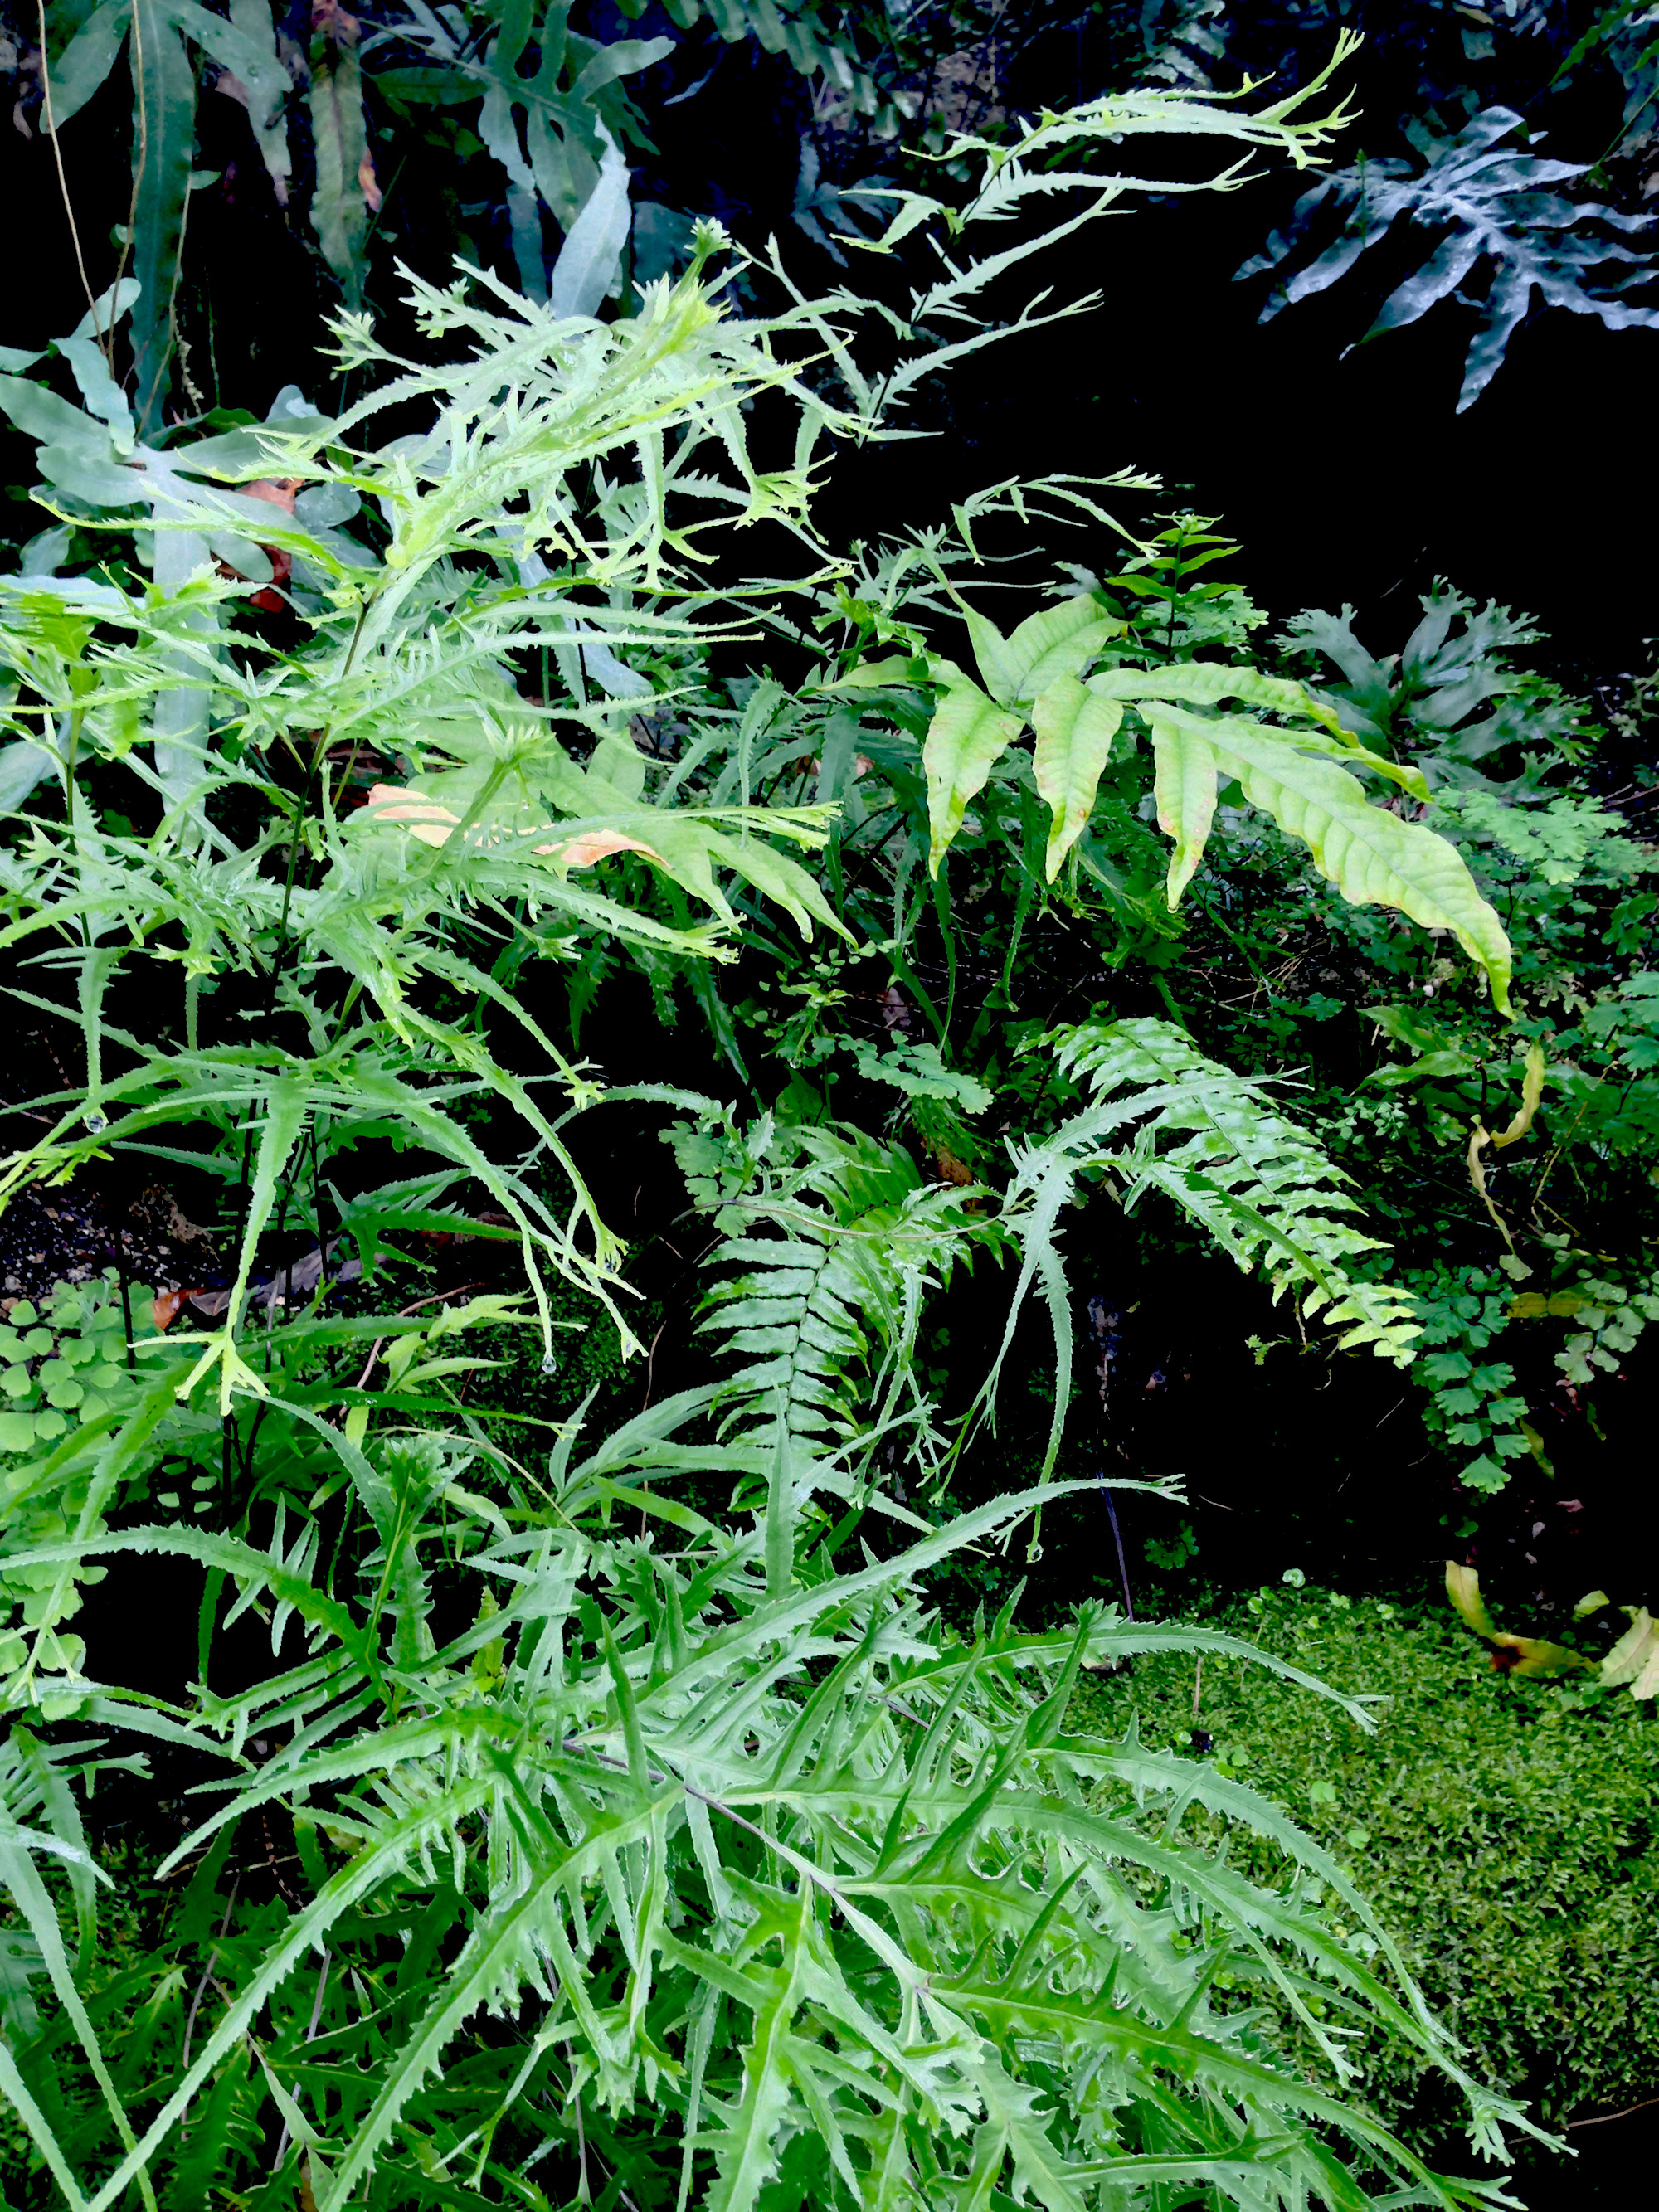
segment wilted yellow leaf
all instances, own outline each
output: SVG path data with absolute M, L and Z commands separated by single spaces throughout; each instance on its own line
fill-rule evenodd
M 1645 1607 L 1638 1610 L 1629 1629 L 1601 1661 L 1600 1671 L 1602 1686 L 1613 1688 L 1627 1682 L 1633 1684 L 1654 1673 L 1653 1662 L 1659 1658 L 1659 1632 Z M 1659 1686 L 1659 1675 L 1656 1675 L 1653 1683 L 1638 1693 L 1644 1696 L 1652 1696 Z
M 1451 1602 L 1466 1626 L 1482 1638 L 1495 1640 L 1496 1632 L 1480 1592 L 1478 1572 L 1472 1567 L 1449 1561 L 1445 1569 L 1446 1589 Z

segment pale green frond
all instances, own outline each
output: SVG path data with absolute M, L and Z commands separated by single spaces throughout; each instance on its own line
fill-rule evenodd
M 1053 882 L 1066 855 L 1081 835 L 1092 814 L 1099 781 L 1125 710 L 1118 701 L 1101 696 L 1067 672 L 1058 676 L 1037 694 L 1031 712 L 1035 732 L 1034 771 L 1037 791 L 1053 811 L 1044 862 L 1047 879 Z
M 1201 732 L 1194 735 L 1174 716 L 1148 702 L 1143 710 L 1152 732 L 1154 760 L 1154 791 L 1158 825 L 1174 843 L 1167 881 L 1167 898 L 1172 909 L 1200 864 L 1213 820 L 1218 787 L 1216 757 Z
M 1102 672 L 1093 679 L 1092 687 L 1103 696 L 1137 703 L 1147 699 L 1212 706 L 1227 698 L 1292 718 L 1313 720 L 1344 744 L 1352 747 L 1334 708 L 1293 680 L 1274 677 L 1246 666 L 1206 661 L 1190 661 L 1161 668 L 1117 668 Z
M 1511 948 L 1498 917 L 1478 890 L 1456 847 L 1423 824 L 1370 803 L 1358 781 L 1330 758 L 1309 757 L 1290 737 L 1235 715 L 1205 720 L 1165 707 L 1155 726 L 1178 737 L 1182 748 L 1206 747 L 1220 773 L 1236 777 L 1249 799 L 1271 815 L 1286 832 L 1307 845 L 1320 872 L 1355 904 L 1382 903 L 1397 908 L 1426 928 L 1449 930 L 1486 974 L 1498 1012 L 1508 1012 Z
M 972 608 L 964 614 L 991 698 L 946 662 L 935 663 L 945 684 L 922 749 L 929 795 L 930 870 L 933 872 L 999 757 L 1018 738 L 1024 715 L 1038 722 L 1037 784 L 1054 815 L 1045 868 L 1049 881 L 1088 823 L 1097 797 L 1109 705 L 1138 711 L 1152 733 L 1158 821 L 1173 843 L 1166 895 L 1173 909 L 1200 864 L 1211 832 L 1220 781 L 1236 778 L 1247 798 L 1308 847 L 1317 868 L 1351 902 L 1389 904 L 1427 928 L 1449 930 L 1487 976 L 1495 1006 L 1507 1012 L 1510 953 L 1505 933 L 1453 843 L 1389 805 L 1373 805 L 1352 769 L 1382 775 L 1421 801 L 1428 796 L 1420 770 L 1366 749 L 1344 731 L 1334 708 L 1295 682 L 1244 666 L 1194 660 L 1163 668 L 1114 667 L 1088 676 L 1084 690 L 1100 704 L 1088 708 L 1073 689 L 1115 633 L 1090 599 L 1078 597 L 1032 616 L 1008 639 Z M 1231 699 L 1314 727 L 1285 729 L 1237 714 L 1203 712 Z M 1077 732 L 1091 730 L 1069 781 L 1060 765 Z
M 948 683 L 930 723 L 922 754 L 932 833 L 928 862 L 930 872 L 936 874 L 943 855 L 961 827 L 968 805 L 982 788 L 994 763 L 1018 737 L 1024 724 L 1022 714 L 999 708 L 970 680 L 961 677 Z
M 1085 593 L 1041 611 L 1023 621 L 1006 639 L 981 612 L 963 603 L 963 611 L 982 680 L 994 699 L 1004 706 L 1030 702 L 1063 677 L 1074 677 L 1112 640 L 1123 635 L 1126 626 L 1122 620 L 1106 615 L 1094 599 Z
M 1418 1329 L 1409 1294 L 1352 1272 L 1352 1260 L 1377 1245 L 1341 1218 L 1358 1210 L 1343 1187 L 1346 1180 L 1309 1133 L 1266 1104 L 1260 1086 L 1209 1061 L 1182 1033 L 1159 1021 L 1144 1019 L 1060 1032 L 1055 1040 L 1060 1066 L 1088 1079 L 1097 1101 L 1142 1091 L 1152 1109 L 1146 1126 L 1152 1144 L 1146 1152 L 1115 1152 L 1117 1164 L 1130 1179 L 1152 1176 L 1247 1267 L 1259 1255 L 1278 1296 L 1291 1289 L 1302 1310 L 1344 1328 L 1344 1349 L 1371 1344 L 1380 1354 L 1407 1362 Z M 1159 1135 L 1189 1132 L 1173 1147 L 1158 1149 Z M 1157 1086 L 1170 1086 L 1161 1101 Z
M 1131 1207 L 1146 1188 L 1159 1188 L 1247 1270 L 1260 1261 L 1276 1297 L 1290 1295 L 1300 1313 L 1339 1330 L 1341 1349 L 1370 1346 L 1380 1355 L 1407 1364 L 1419 1329 L 1412 1297 L 1354 1265 L 1380 1246 L 1346 1218 L 1358 1211 L 1342 1175 L 1309 1133 L 1265 1103 L 1262 1084 L 1218 1066 L 1172 1025 L 1147 1018 L 1060 1030 L 1049 1041 L 1061 1072 L 1089 1086 L 1092 1100 L 1044 1142 L 1017 1149 L 1002 1218 L 1018 1240 L 1023 1257 L 1001 1342 L 976 1404 L 990 1408 L 1025 1296 L 1041 1283 L 1056 1339 L 1058 1385 L 1044 1474 L 1058 1454 L 1071 1362 L 1070 1297 L 1057 1242 L 1060 1216 L 1081 1174 L 1109 1168 L 1127 1180 L 1123 1204 Z

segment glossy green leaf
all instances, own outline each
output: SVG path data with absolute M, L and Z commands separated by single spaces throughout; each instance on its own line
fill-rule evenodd
M 1125 633 L 1125 623 L 1105 615 L 1091 596 L 1082 593 L 1028 617 L 1006 639 L 981 613 L 963 604 L 963 615 L 983 681 L 994 699 L 1003 705 L 1030 702 L 1064 675 L 1076 675 L 1108 642 Z
M 131 17 L 132 0 L 101 0 L 81 22 L 58 58 L 49 67 L 52 127 L 61 131 L 106 82 L 126 37 Z
M 1346 747 L 1352 748 L 1334 709 L 1292 680 L 1276 678 L 1245 665 L 1191 660 L 1164 668 L 1122 668 L 1103 672 L 1093 680 L 1093 686 L 1101 695 L 1138 703 L 1144 699 L 1209 706 L 1230 698 L 1278 714 L 1316 722 Z

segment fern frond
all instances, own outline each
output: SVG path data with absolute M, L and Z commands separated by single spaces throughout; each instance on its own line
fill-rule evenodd
M 1131 2212 L 1150 2183 L 1184 2177 L 1231 2206 L 1375 2201 L 1332 2148 L 1445 2212 L 1467 2203 L 1360 2111 L 1266 2050 L 1254 2014 L 1216 2001 L 1215 1976 L 1273 1988 L 1340 2057 L 1321 2019 L 1334 2006 L 1405 2045 L 1504 2121 L 1466 2075 L 1346 1875 L 1273 1807 L 1196 1761 L 1065 1731 L 1078 1667 L 1121 1649 L 1193 1648 L 1193 1635 L 1088 1613 L 1067 1635 L 1027 1636 L 1005 1619 L 965 1645 L 926 1612 L 922 1579 L 952 1553 L 1007 1531 L 1052 1489 L 994 1500 L 850 1572 L 825 1571 L 819 1526 L 799 1512 L 782 1408 L 770 1427 L 775 1471 L 751 1539 L 686 1518 L 672 1558 L 622 1530 L 708 1392 L 643 1414 L 581 1461 L 574 1433 L 562 1440 L 540 1502 L 453 1536 L 459 1565 L 493 1592 L 474 1626 L 439 1645 L 425 1573 L 396 1567 L 432 1534 L 439 1472 L 430 1449 L 369 1463 L 361 1491 L 383 1547 L 355 1605 L 325 1595 L 295 1548 L 206 1550 L 180 1530 L 144 1539 L 221 1565 L 310 1619 L 326 1648 L 256 1692 L 202 1711 L 202 1748 L 258 1725 L 287 1736 L 183 1848 L 282 1803 L 338 1856 L 307 1903 L 262 1944 L 137 2142 L 85 2191 L 21 2082 L 0 2075 L 70 2202 L 109 2212 L 142 2167 L 168 2160 L 182 2113 L 213 2084 L 320 1942 L 349 1967 L 412 1901 L 433 1935 L 397 1946 L 368 2061 L 314 2067 L 317 2118 L 272 2075 L 293 2134 L 301 2122 L 319 2212 L 339 2208 L 439 2123 L 466 2027 L 486 2011 L 521 2023 L 500 2060 L 503 2098 L 554 2050 L 571 2069 L 550 2119 L 561 2140 L 598 2130 L 639 2202 L 703 2149 L 715 2169 L 702 2203 L 753 2212 L 792 2141 L 809 2142 L 821 2190 L 853 2189 L 878 2212 L 975 2203 L 1024 2185 L 1048 2203 Z M 1274 1843 L 1379 1936 L 1375 1966 L 1339 1942 L 1298 1895 L 1252 1883 L 1174 1829 L 1192 1798 Z M 788 1161 L 794 1186 L 768 1206 L 867 1222 L 902 1182 L 890 1158 L 829 1150 Z M 1131 1070 L 1180 1137 L 1194 1083 L 1158 1039 L 1140 1039 Z M 1110 1079 L 1109 1039 L 1069 1043 Z M 804 1437 L 822 1432 L 822 1401 L 805 1399 Z M 438 1941 L 459 1920 L 466 1932 L 450 1956 Z M 301 2076 L 293 2047 L 265 2062 Z M 358 2033 L 339 2004 L 333 2034 Z
M 1651 229 L 1652 216 L 1570 199 L 1559 188 L 1586 174 L 1589 165 L 1540 158 L 1502 143 L 1525 127 L 1520 113 L 1494 106 L 1476 112 L 1455 132 L 1443 134 L 1424 120 L 1406 126 L 1423 164 L 1384 157 L 1330 174 L 1295 204 L 1288 227 L 1235 273 L 1239 279 L 1283 268 L 1294 258 L 1324 209 L 1339 213 L 1342 227 L 1334 240 L 1274 284 L 1260 319 L 1332 285 L 1401 222 L 1436 238 L 1433 251 L 1387 298 L 1365 338 L 1410 324 L 1446 297 L 1478 308 L 1479 323 L 1468 346 L 1458 411 L 1472 406 L 1500 367 L 1509 339 L 1531 310 L 1535 290 L 1547 305 L 1595 315 L 1611 330 L 1656 325 L 1659 309 L 1628 301 L 1631 289 L 1652 280 L 1653 257 L 1585 228 L 1591 223 L 1625 235 Z M 1488 272 L 1484 298 L 1466 289 L 1484 262 Z
M 906 1389 L 915 1394 L 910 1360 L 925 1296 L 947 1281 L 958 1259 L 998 1235 L 994 1224 L 974 1210 L 975 1191 L 923 1182 L 908 1154 L 854 1130 L 765 1127 L 747 1158 L 754 1174 L 734 1191 L 709 1188 L 710 1138 L 683 1137 L 680 1158 L 706 1194 L 722 1237 L 710 1260 L 724 1276 L 707 1298 L 703 1329 L 723 1337 L 726 1355 L 738 1364 L 721 1388 L 728 1406 L 726 1432 L 735 1437 L 769 1425 L 774 1396 L 781 1398 L 787 1431 L 812 1454 L 850 1461 L 898 1417 Z
M 1000 1350 L 978 1402 L 990 1406 L 1024 1297 L 1040 1279 L 1055 1331 L 1059 1384 L 1044 1469 L 1051 1468 L 1059 1448 L 1073 1340 L 1067 1285 L 1056 1241 L 1060 1215 L 1081 1174 L 1108 1169 L 1127 1180 L 1126 1208 L 1152 1188 L 1164 1193 L 1248 1271 L 1260 1262 L 1276 1300 L 1289 1295 L 1298 1314 L 1339 1331 L 1339 1349 L 1373 1348 L 1378 1356 L 1408 1364 L 1419 1329 L 1410 1294 L 1357 1271 L 1355 1262 L 1383 1247 L 1345 1218 L 1359 1212 L 1345 1176 L 1307 1132 L 1265 1103 L 1261 1079 L 1243 1078 L 1207 1059 L 1179 1029 L 1150 1018 L 1060 1030 L 1049 1040 L 1061 1072 L 1088 1085 L 1093 1101 L 1046 1140 L 1013 1148 L 1014 1173 L 1005 1196 L 1003 1218 L 1020 1242 L 1023 1262 Z
M 1260 1257 L 1277 1298 L 1293 1290 L 1302 1314 L 1346 1332 L 1338 1340 L 1344 1350 L 1371 1344 L 1384 1356 L 1407 1361 L 1418 1328 L 1409 1293 L 1352 1274 L 1351 1263 L 1361 1254 L 1386 1248 L 1340 1217 L 1361 1211 L 1346 1188 L 1350 1181 L 1304 1128 L 1265 1104 L 1260 1085 L 1232 1074 L 1200 1054 L 1182 1032 L 1154 1019 L 1063 1031 L 1056 1038 L 1057 1065 L 1090 1083 L 1097 1100 L 1127 1092 L 1152 1093 L 1156 1110 L 1142 1125 L 1133 1160 L 1119 1155 L 1126 1172 L 1175 1196 L 1247 1269 Z M 1159 1135 L 1187 1132 L 1186 1140 L 1160 1152 Z M 1165 1086 L 1187 1093 L 1157 1103 L 1155 1094 Z
M 928 868 L 935 876 L 973 801 L 1030 722 L 1036 728 L 1035 781 L 1053 816 L 1045 870 L 1050 882 L 1090 822 L 1113 738 L 1127 707 L 1138 712 L 1151 734 L 1158 823 L 1172 842 L 1167 902 L 1173 910 L 1203 859 L 1223 780 L 1237 779 L 1248 799 L 1306 847 L 1320 872 L 1354 904 L 1388 904 L 1429 928 L 1449 928 L 1486 975 L 1495 1006 L 1506 1012 L 1512 955 L 1504 929 L 1453 842 L 1423 824 L 1370 802 L 1354 769 L 1383 775 L 1425 801 L 1429 794 L 1420 770 L 1368 750 L 1344 730 L 1334 709 L 1297 683 L 1250 668 L 1196 661 L 1161 668 L 1112 667 L 1083 679 L 1083 672 L 1123 628 L 1085 595 L 1031 616 L 1007 639 L 976 609 L 963 608 L 984 689 L 950 661 L 930 655 L 928 672 L 939 695 L 922 746 L 929 820 Z M 1279 715 L 1293 726 L 1280 728 L 1249 715 L 1214 711 L 1229 699 Z

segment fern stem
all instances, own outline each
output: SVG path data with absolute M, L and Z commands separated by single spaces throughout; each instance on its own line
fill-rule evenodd
M 1111 1490 L 1102 1471 L 1097 1471 L 1097 1480 L 1105 1503 L 1115 1547 L 1127 1620 L 1133 1622 L 1135 1619 L 1123 1545 Z

